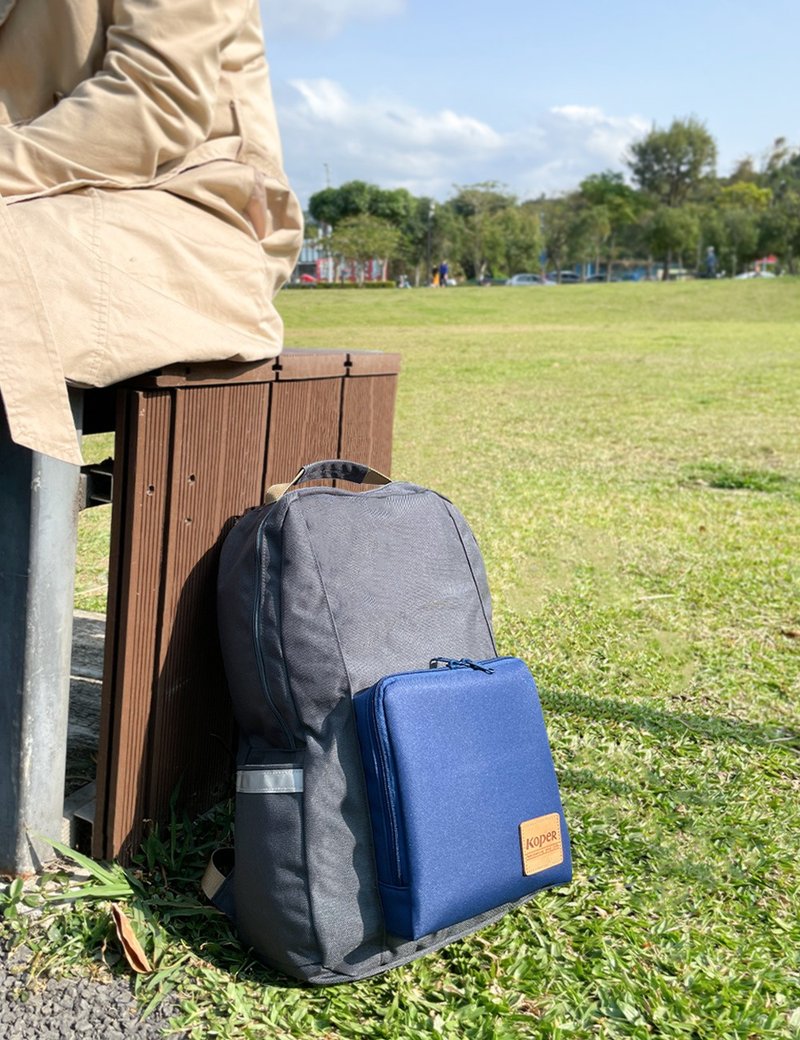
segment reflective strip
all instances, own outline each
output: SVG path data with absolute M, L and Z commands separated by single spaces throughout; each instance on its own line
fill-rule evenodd
M 273 768 L 265 770 L 243 770 L 237 772 L 237 792 L 251 794 L 292 793 L 303 792 L 303 769 L 291 768 Z

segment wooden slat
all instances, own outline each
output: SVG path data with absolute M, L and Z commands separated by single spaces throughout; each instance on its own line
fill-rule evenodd
M 304 380 L 274 383 L 271 388 L 272 395 L 269 428 L 269 445 L 264 492 L 272 484 L 291 480 L 301 465 L 318 460 L 337 457 L 339 441 L 339 423 L 343 378 L 336 379 Z
M 149 393 L 135 392 L 129 395 L 122 428 L 116 431 L 117 456 L 122 462 L 115 484 L 115 502 L 112 514 L 112 557 L 107 629 L 106 667 L 104 671 L 101 744 L 98 767 L 98 801 L 93 840 L 94 855 L 108 857 L 129 852 L 145 813 L 145 787 L 139 781 L 146 775 L 152 684 L 158 646 L 157 638 L 162 561 L 162 539 L 168 494 L 172 402 L 168 391 Z
M 349 351 L 346 364 L 350 375 L 364 376 L 369 375 L 396 375 L 400 372 L 401 356 L 396 353 L 388 353 L 373 351 Z
M 123 385 L 132 389 L 146 389 L 180 387 L 194 385 L 204 386 L 271 382 L 277 379 L 300 379 L 334 377 L 342 375 L 342 366 L 348 366 L 350 356 L 345 351 L 313 348 L 287 348 L 277 357 L 250 363 L 233 362 L 185 363 L 171 365 L 133 378 Z M 363 351 L 365 371 L 385 371 L 378 359 L 383 355 Z
M 349 356 L 344 351 L 332 350 L 316 350 L 305 348 L 288 348 L 277 359 L 277 374 L 279 382 L 291 379 L 317 379 L 344 376 Z
M 367 464 L 387 475 L 391 475 L 392 451 L 392 435 L 397 385 L 397 375 L 379 375 L 377 376 L 349 377 L 344 381 L 342 402 L 341 433 L 339 451 L 340 457 Z M 336 485 L 350 491 L 368 486 L 341 481 Z
M 171 365 L 157 371 L 147 373 L 130 381 L 130 385 L 137 388 L 178 387 L 197 385 L 227 384 L 270 382 L 276 378 L 276 358 L 271 358 L 252 363 L 220 362 Z
M 235 758 L 233 720 L 217 636 L 216 609 L 216 576 L 220 547 L 236 516 L 258 502 L 264 470 L 268 408 L 268 386 L 254 385 L 181 389 L 175 390 L 174 457 L 162 581 L 163 593 L 158 674 L 156 678 L 147 813 L 151 819 L 166 819 L 173 790 L 180 784 L 180 804 L 193 814 L 220 800 L 229 790 Z
M 117 473 L 112 510 L 103 673 L 102 680 L 100 726 L 96 781 L 96 801 L 92 839 L 92 855 L 105 858 L 111 855 L 106 837 L 112 803 L 110 795 L 110 779 L 119 738 L 116 699 L 118 665 L 122 658 L 122 634 L 124 630 L 119 621 L 126 579 L 130 579 L 130 565 L 122 559 L 121 546 L 130 508 L 128 483 L 125 479 L 128 449 L 131 395 L 119 390 L 116 395 L 116 414 L 114 464 Z

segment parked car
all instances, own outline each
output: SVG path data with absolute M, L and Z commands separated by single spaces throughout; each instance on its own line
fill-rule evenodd
M 551 285 L 555 283 L 539 275 L 530 273 L 517 273 L 506 281 L 506 285 L 520 286 L 521 285 Z
M 581 283 L 581 276 L 570 270 L 564 270 L 559 272 L 553 272 L 547 277 L 557 284 L 577 284 Z
M 758 278 L 766 278 L 771 279 L 777 277 L 773 272 L 758 270 L 760 271 L 748 271 L 735 276 L 735 280 L 740 280 Z

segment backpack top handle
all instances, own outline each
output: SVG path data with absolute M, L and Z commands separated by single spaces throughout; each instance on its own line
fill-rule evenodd
M 291 482 L 272 485 L 266 493 L 264 504 L 272 504 L 278 501 L 290 490 L 299 484 L 311 481 L 327 479 L 339 479 L 357 483 L 384 485 L 391 483 L 391 478 L 367 465 L 347 460 L 324 460 L 312 463 L 302 467 Z

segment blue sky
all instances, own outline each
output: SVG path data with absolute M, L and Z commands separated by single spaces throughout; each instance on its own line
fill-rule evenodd
M 407 0 L 261 0 L 287 172 L 304 205 L 312 192 L 354 178 L 445 199 L 457 184 L 497 179 L 523 198 L 571 189 L 587 174 L 609 168 L 624 169 L 621 158 L 628 144 L 654 124 L 667 125 L 674 116 L 698 116 L 718 141 L 720 173 L 727 173 L 738 159 L 749 154 L 758 162 L 778 135 L 800 145 L 800 107 L 795 86 L 800 15 L 798 0 L 776 0 L 764 6 L 739 0 L 606 0 L 470 2 L 436 4 Z

